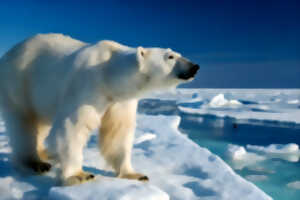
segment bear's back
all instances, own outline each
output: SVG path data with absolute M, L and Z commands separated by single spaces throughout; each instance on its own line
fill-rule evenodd
M 60 34 L 38 34 L 19 43 L 12 48 L 0 59 L 0 95 L 5 96 L 11 103 L 20 104 L 17 102 L 25 102 L 25 96 L 24 91 L 31 89 L 32 94 L 37 85 L 43 88 L 46 88 L 41 84 L 48 85 L 53 80 L 62 80 L 65 76 L 65 71 L 62 66 L 58 64 L 63 58 L 73 53 L 87 44 L 64 35 Z M 60 81 L 55 81 L 53 84 Z
M 26 69 L 28 66 L 32 66 L 38 60 L 44 60 L 46 59 L 50 61 L 54 61 L 63 57 L 71 54 L 75 51 L 86 45 L 86 43 L 74 39 L 68 36 L 65 36 L 61 34 L 38 34 L 21 42 L 16 45 L 3 56 L 0 61 L 0 67 L 18 68 L 20 70 Z

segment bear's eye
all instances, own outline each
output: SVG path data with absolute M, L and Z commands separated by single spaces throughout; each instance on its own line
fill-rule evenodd
M 169 59 L 174 59 L 174 56 L 173 55 L 169 55 L 168 58 Z

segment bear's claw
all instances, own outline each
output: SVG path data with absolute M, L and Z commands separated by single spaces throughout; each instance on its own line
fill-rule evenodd
M 87 180 L 92 179 L 95 177 L 93 174 L 89 174 L 86 178 Z
M 146 182 L 150 180 L 149 179 L 147 176 L 143 176 L 137 179 L 140 181 Z
M 128 173 L 130 174 L 125 174 L 117 176 L 120 178 L 131 179 L 133 179 L 144 182 L 148 182 L 149 180 L 148 176 L 138 173 Z
M 64 182 L 64 186 L 65 184 L 66 186 L 79 184 L 87 181 L 93 180 L 95 177 L 96 176 L 90 173 L 84 172 L 83 171 L 81 172 L 76 175 L 70 177 Z
M 51 168 L 51 164 L 47 163 L 48 162 L 36 161 L 32 161 L 28 162 L 25 164 L 35 172 L 38 173 L 43 173 L 48 172 Z

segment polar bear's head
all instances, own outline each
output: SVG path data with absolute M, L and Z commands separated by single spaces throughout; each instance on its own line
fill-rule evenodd
M 100 66 L 100 68 L 105 69 L 104 75 L 105 83 L 112 90 L 110 96 L 117 96 L 114 94 L 118 94 L 123 97 L 126 96 L 131 97 L 135 94 L 163 88 L 174 87 L 181 83 L 192 81 L 199 68 L 199 65 L 193 63 L 170 49 L 156 48 L 142 48 L 144 47 L 133 48 L 111 41 L 101 41 L 89 51 L 89 57 L 88 61 L 89 65 Z M 88 56 L 84 56 L 85 59 Z
M 148 86 L 153 88 L 160 87 L 166 87 L 175 86 L 181 83 L 190 81 L 194 79 L 194 77 L 199 69 L 199 65 L 193 63 L 187 59 L 183 57 L 179 53 L 175 52 L 170 49 L 156 48 L 149 48 L 137 47 L 137 57 L 140 73 L 144 75 L 148 79 L 146 83 L 150 85 Z

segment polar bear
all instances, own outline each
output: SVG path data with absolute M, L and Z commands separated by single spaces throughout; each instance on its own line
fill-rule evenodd
M 135 172 L 131 164 L 131 152 L 135 128 L 136 112 L 138 100 L 144 93 L 161 88 L 172 87 L 184 82 L 191 81 L 200 67 L 170 49 L 154 48 L 132 48 L 113 41 L 102 41 L 91 45 L 60 34 L 39 34 L 18 44 L 6 53 L 0 60 L 0 101 L 1 109 L 7 128 L 12 148 L 12 162 L 17 166 L 28 168 L 40 173 L 50 170 L 51 166 L 46 160 L 53 157 L 60 166 L 60 177 L 65 185 L 72 185 L 93 179 L 94 175 L 83 171 L 82 167 L 83 157 L 82 152 L 92 130 L 99 128 L 99 148 L 106 161 L 116 170 L 117 177 L 147 181 L 148 177 L 142 174 Z M 46 150 L 44 144 L 45 138 L 48 145 Z

